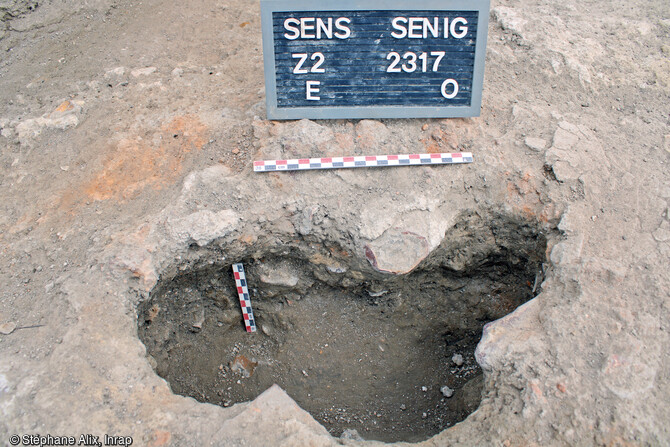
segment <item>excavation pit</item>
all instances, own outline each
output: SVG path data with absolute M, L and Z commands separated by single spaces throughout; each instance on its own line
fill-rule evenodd
M 335 436 L 385 441 L 422 441 L 463 420 L 479 406 L 484 388 L 483 375 L 473 355 L 484 325 L 507 314 L 540 292 L 548 233 L 535 223 L 498 215 L 483 217 L 467 213 L 447 233 L 442 243 L 415 269 L 407 275 L 393 275 L 376 272 L 365 259 L 327 241 L 318 243 L 287 237 L 279 246 L 257 247 L 255 252 L 234 260 L 245 263 L 258 332 L 249 335 L 244 329 L 230 264 L 208 250 L 201 261 L 189 267 L 176 268 L 162 279 L 139 308 L 138 330 L 156 372 L 169 382 L 173 392 L 225 407 L 253 399 L 276 383 Z

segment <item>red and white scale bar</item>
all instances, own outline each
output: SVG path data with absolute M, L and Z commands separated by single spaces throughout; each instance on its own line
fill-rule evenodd
M 237 291 L 238 293 L 246 330 L 249 333 L 256 332 L 256 326 L 252 310 L 245 272 L 244 271 L 243 264 L 238 263 L 232 265 Z
M 326 157 L 318 158 L 254 161 L 254 172 L 264 172 L 321 169 L 398 166 L 452 164 L 473 163 L 473 153 L 461 152 L 463 153 L 435 153 L 365 156 Z

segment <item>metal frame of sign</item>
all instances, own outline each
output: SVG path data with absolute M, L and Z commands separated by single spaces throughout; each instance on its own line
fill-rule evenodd
M 490 0 L 326 0 L 322 1 L 302 0 L 261 0 L 264 65 L 267 111 L 268 119 L 351 119 L 374 118 L 446 118 L 479 116 L 481 105 Z M 300 107 L 279 107 L 277 100 L 277 77 L 275 63 L 275 48 L 273 24 L 273 12 L 327 11 L 390 11 L 478 11 L 478 18 L 470 105 L 422 106 L 395 105 L 391 106 L 376 105 Z

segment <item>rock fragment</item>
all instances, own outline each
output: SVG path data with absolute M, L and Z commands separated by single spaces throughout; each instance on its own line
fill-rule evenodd
M 298 273 L 289 265 L 282 263 L 264 263 L 258 268 L 261 282 L 268 285 L 292 288 L 298 284 L 299 280 Z
M 345 429 L 342 433 L 340 437 L 341 439 L 345 440 L 364 441 L 364 440 L 360 435 L 356 429 Z
M 253 373 L 259 362 L 252 361 L 245 356 L 240 354 L 236 356 L 230 364 L 230 368 L 232 372 L 238 372 L 246 378 L 250 377 Z
M 28 119 L 16 125 L 15 129 L 18 136 L 19 142 L 23 145 L 30 144 L 32 140 L 36 138 L 46 129 L 52 129 L 65 130 L 69 128 L 76 127 L 79 123 L 79 116 L 82 110 L 81 106 L 83 101 L 73 101 L 65 100 L 52 112 L 37 118 Z
M 136 78 L 140 76 L 146 76 L 151 74 L 155 72 L 157 69 L 156 67 L 147 67 L 145 68 L 139 68 L 131 71 L 131 75 Z
M 400 274 L 407 273 L 412 270 L 429 254 L 430 250 L 429 244 L 426 238 L 413 232 L 394 228 L 387 231 L 380 237 L 365 246 L 365 254 L 372 267 L 381 272 L 387 273 Z
M 534 137 L 526 137 L 524 141 L 524 142 L 526 146 L 534 151 L 539 152 L 543 151 L 545 149 L 547 142 L 545 139 Z
M 179 241 L 196 243 L 200 247 L 208 244 L 217 238 L 222 237 L 232 232 L 240 217 L 234 210 L 223 210 L 216 213 L 208 210 L 200 210 L 184 217 L 171 219 L 168 219 L 169 229 L 173 237 Z
M 454 392 L 454 390 L 447 386 L 444 386 L 440 388 L 440 390 L 444 397 L 449 398 L 453 396 Z
M 11 334 L 16 328 L 16 326 L 17 326 L 15 322 L 6 322 L 8 323 L 0 324 L 0 334 L 7 335 Z

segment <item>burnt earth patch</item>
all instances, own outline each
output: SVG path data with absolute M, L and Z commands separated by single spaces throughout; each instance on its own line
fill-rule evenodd
M 265 254 L 244 258 L 258 330 L 256 334 L 245 333 L 229 264 L 212 262 L 162 280 L 139 308 L 138 331 L 158 374 L 167 380 L 175 393 L 223 406 L 250 401 L 276 382 L 335 436 L 392 441 L 422 441 L 464 419 L 479 406 L 483 389 L 482 373 L 473 356 L 484 325 L 507 314 L 537 294 L 541 283 L 547 238 L 537 224 L 498 215 L 486 217 L 471 212 L 447 233 L 442 245 L 408 275 L 384 275 L 362 267 L 343 255 L 327 268 L 313 262 L 315 243 L 289 242 L 280 250 L 268 246 Z M 326 240 L 322 244 L 323 256 L 333 257 L 334 249 Z

